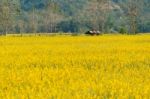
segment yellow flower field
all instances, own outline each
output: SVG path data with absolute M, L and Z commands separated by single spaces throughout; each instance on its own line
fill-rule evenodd
M 150 98 L 150 35 L 135 35 L 137 36 L 129 35 L 131 36 L 123 35 L 106 35 L 102 36 L 65 36 L 43 37 L 0 37 L 0 99 L 142 99 L 146 99 Z

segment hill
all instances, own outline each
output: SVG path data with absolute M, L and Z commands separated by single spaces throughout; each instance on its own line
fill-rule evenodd
M 5 29 L 4 31 L 4 27 L 10 28 L 6 31 L 13 32 L 11 31 L 20 33 L 21 31 L 26 32 L 60 32 L 58 31 L 67 32 L 83 32 L 87 30 L 94 29 L 96 29 L 105 32 L 119 32 L 122 30 L 126 31 L 124 32 L 150 32 L 150 21 L 149 16 L 150 16 L 149 12 L 150 10 L 148 0 L 143 0 L 145 1 L 140 2 L 137 0 L 134 2 L 129 2 L 129 0 L 103 0 L 99 1 L 95 0 L 20 0 L 22 1 L 16 0 L 8 0 L 10 4 L 8 7 L 10 11 L 5 12 L 4 10 L 5 14 L 1 12 L 1 22 L 0 31 L 3 32 L 7 30 Z M 7 6 L 8 3 L 4 0 L 1 1 L 1 8 L 3 8 L 3 6 Z M 131 19 L 133 15 L 134 17 L 134 13 L 129 13 L 132 12 L 136 12 L 137 10 L 136 17 L 132 20 L 136 19 L 136 22 L 132 22 Z M 8 20 L 12 22 L 5 22 L 9 19 L 5 17 L 10 15 L 8 14 L 11 14 L 11 18 Z M 136 9 L 128 9 L 130 8 L 130 4 L 134 5 Z M 136 30 L 132 27 L 133 23 L 135 24 Z M 128 10 L 134 10 L 132 11 L 128 12 L 130 11 Z M 11 9 L 13 8 L 14 10 Z

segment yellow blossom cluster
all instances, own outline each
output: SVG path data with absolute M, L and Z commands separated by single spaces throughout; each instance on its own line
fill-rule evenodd
M 65 36 L 43 37 L 0 37 L 0 99 L 143 99 L 150 99 L 150 35 L 105 35 L 103 36 Z

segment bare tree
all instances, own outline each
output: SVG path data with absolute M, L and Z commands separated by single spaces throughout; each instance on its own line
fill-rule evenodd
M 28 16 L 28 22 L 30 30 L 32 33 L 36 33 L 34 34 L 36 35 L 38 27 L 38 14 L 34 4 L 32 5 L 32 9 L 29 15 Z
M 2 1 L 2 3 L 0 5 L 0 17 L 1 21 L 0 19 L 1 23 L 1 27 L 2 25 L 4 35 L 8 35 L 6 34 L 8 33 L 11 26 L 12 21 L 11 17 L 11 13 L 10 10 L 11 12 L 10 8 L 11 10 L 10 6 L 10 2 L 7 0 L 6 1 Z
M 130 33 L 135 34 L 136 34 L 137 30 L 137 27 L 138 21 L 137 21 L 140 15 L 142 9 L 143 1 L 139 0 L 133 0 L 135 1 L 131 0 L 128 0 L 127 6 L 128 4 L 127 8 L 128 6 L 128 8 L 127 12 L 128 10 L 127 15 L 129 20 L 130 32 Z
M 36 9 L 34 3 L 32 6 L 32 15 L 31 13 L 32 17 L 31 15 L 32 19 L 31 17 L 32 23 L 32 32 L 36 34 L 37 27 L 35 26 L 37 25 L 36 22 L 36 17 L 35 13 Z
M 97 4 L 98 10 L 98 16 L 97 14 L 98 18 L 98 24 L 99 30 L 102 30 L 100 31 L 105 32 L 105 28 L 104 30 L 105 26 L 105 24 L 107 19 L 108 11 L 109 10 L 108 7 L 108 0 L 97 0 L 98 6 Z
M 19 33 L 21 34 L 22 37 L 24 30 L 25 32 L 25 21 L 20 19 L 21 20 L 18 20 Z
M 21 1 L 19 0 L 13 0 L 13 2 L 11 4 L 11 15 L 13 16 L 13 20 L 12 23 L 13 21 L 12 26 L 12 31 L 16 31 L 16 26 L 19 30 L 19 34 L 20 32 L 22 36 L 22 34 L 25 26 L 24 27 L 24 23 L 25 23 L 23 19 L 21 18 L 23 17 L 22 12 L 23 12 L 21 8 Z
M 110 12 L 111 11 L 115 9 L 116 9 L 112 2 L 109 0 L 92 0 L 89 2 L 88 3 L 81 12 L 80 11 L 82 17 L 81 19 L 86 23 L 87 23 L 91 24 L 91 28 L 94 29 L 99 30 L 103 32 L 106 32 L 106 28 L 105 30 L 107 20 Z
M 38 27 L 38 13 L 36 12 L 38 12 L 36 8 L 36 0 L 31 0 L 30 2 L 31 6 L 31 10 L 29 11 L 27 17 L 28 15 L 28 27 L 29 27 L 27 31 L 34 33 L 36 34 L 34 35 L 36 35 Z M 21 24 L 20 23 L 20 25 L 21 25 Z
M 57 24 L 64 19 L 63 18 L 60 14 L 57 14 L 57 3 L 52 0 L 50 1 L 49 1 L 47 5 L 47 9 L 45 10 L 43 14 L 45 14 L 43 16 L 44 18 L 43 23 L 46 31 L 49 32 L 49 30 L 52 34 L 52 32 L 56 32 L 57 30 Z

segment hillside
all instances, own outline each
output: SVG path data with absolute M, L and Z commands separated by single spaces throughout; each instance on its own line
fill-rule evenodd
M 13 13 L 13 14 L 10 19 L 11 20 L 13 19 L 14 24 L 6 25 L 6 23 L 11 23 L 13 22 L 2 22 L 5 21 L 5 17 L 3 16 L 4 18 L 1 23 L 5 23 L 1 25 L 0 30 L 1 32 L 7 30 L 3 30 L 2 26 L 5 27 L 9 28 L 9 30 L 17 32 L 23 31 L 26 32 L 79 32 L 83 32 L 92 29 L 96 29 L 105 32 L 119 32 L 122 30 L 125 32 L 133 32 L 132 25 L 130 25 L 134 22 L 130 22 L 132 17 L 133 13 L 129 15 L 129 4 L 132 4 L 138 8 L 133 10 L 137 11 L 138 9 L 138 13 L 136 13 L 136 18 L 135 16 L 136 22 L 136 32 L 150 32 L 150 24 L 149 13 L 150 9 L 148 3 L 149 5 L 149 1 L 147 0 L 142 1 L 142 3 L 137 0 L 136 4 L 135 2 L 130 3 L 129 0 L 108 0 L 108 2 L 105 0 L 98 1 L 94 0 L 21 0 L 19 3 L 19 0 L 14 0 L 10 1 L 8 0 L 12 6 L 9 6 L 10 13 L 5 13 L 5 15 L 9 15 L 7 14 Z M 1 3 L 1 7 L 7 5 L 7 3 L 5 0 L 1 0 L 6 3 Z M 12 7 L 16 9 L 12 11 Z M 1 15 L 4 15 L 4 14 L 1 13 Z

